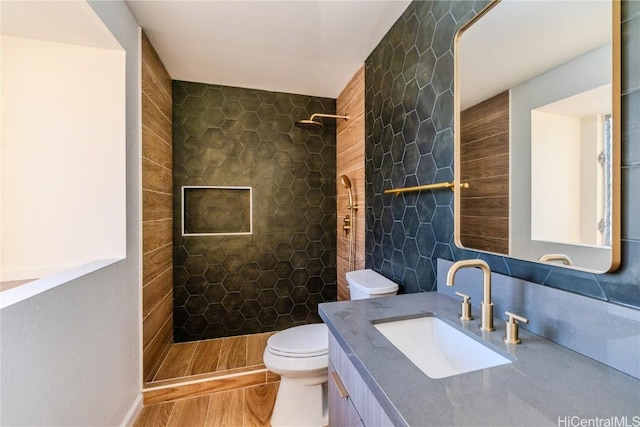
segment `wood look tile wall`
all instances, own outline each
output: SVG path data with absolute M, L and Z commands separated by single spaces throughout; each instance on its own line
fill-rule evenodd
M 172 133 L 172 81 L 164 66 L 144 33 L 142 37 L 142 149 L 143 233 L 143 371 L 144 381 L 150 381 L 173 342 L 173 274 L 172 270 L 173 258 L 173 248 Z
M 469 182 L 470 188 L 461 192 L 461 243 L 466 247 L 507 254 L 509 249 L 509 92 L 504 92 L 465 110 L 461 114 L 461 177 L 463 182 Z
M 348 201 L 347 191 L 340 182 L 340 175 L 346 175 L 351 182 L 354 202 L 358 207 L 355 216 L 355 227 L 351 230 L 355 232 L 355 269 L 364 269 L 365 217 L 365 178 L 364 165 L 365 154 L 364 91 L 365 83 L 363 66 L 355 74 L 339 96 L 336 102 L 337 115 L 349 115 L 349 121 L 337 120 L 336 162 L 337 182 L 336 192 L 337 204 L 337 276 L 338 300 L 346 300 L 350 298 L 345 276 L 348 267 L 349 247 L 349 237 L 343 230 L 345 216 L 349 213 L 347 209 Z

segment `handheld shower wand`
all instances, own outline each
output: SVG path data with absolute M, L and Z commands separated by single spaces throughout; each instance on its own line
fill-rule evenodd
M 354 204 L 350 179 L 345 175 L 340 176 L 340 177 L 340 182 L 347 191 L 348 195 L 348 204 L 347 208 L 349 212 L 345 218 L 343 228 L 349 236 L 349 254 L 347 271 L 351 271 L 355 270 L 355 219 L 355 212 L 358 206 Z
M 342 175 L 340 178 L 341 184 L 347 189 L 348 195 L 348 204 L 347 208 L 350 209 L 351 207 L 355 207 L 353 204 L 353 199 L 350 180 L 346 175 Z

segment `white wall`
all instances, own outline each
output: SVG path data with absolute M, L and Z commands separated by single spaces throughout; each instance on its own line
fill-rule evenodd
M 105 49 L 2 35 L 2 211 L 1 232 L 3 280 L 38 278 L 98 259 L 109 258 L 123 258 L 125 254 L 125 53 L 121 50 Z
M 123 1 L 90 2 L 91 7 L 126 50 L 127 69 L 126 80 L 126 199 L 127 205 L 126 216 L 127 258 L 121 261 L 4 309 L 0 310 L 0 425 L 118 425 L 128 420 L 139 406 L 141 389 L 140 298 L 141 265 L 140 126 L 139 28 Z

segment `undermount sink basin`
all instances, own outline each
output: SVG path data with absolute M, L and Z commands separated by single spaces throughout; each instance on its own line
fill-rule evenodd
M 435 317 L 423 317 L 376 323 L 374 325 L 386 338 L 427 376 L 434 379 L 438 379 L 510 363 L 509 359 L 494 351 L 445 322 Z

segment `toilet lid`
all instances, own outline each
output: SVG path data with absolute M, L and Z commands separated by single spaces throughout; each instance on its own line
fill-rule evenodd
M 396 283 L 370 269 L 351 271 L 346 273 L 346 278 L 350 286 L 356 288 L 369 295 L 376 295 L 389 293 L 397 291 L 399 287 Z
M 270 352 L 274 354 L 290 357 L 308 357 L 321 356 L 328 353 L 328 330 L 325 324 L 310 324 L 290 328 L 272 335 L 268 340 L 267 345 Z

